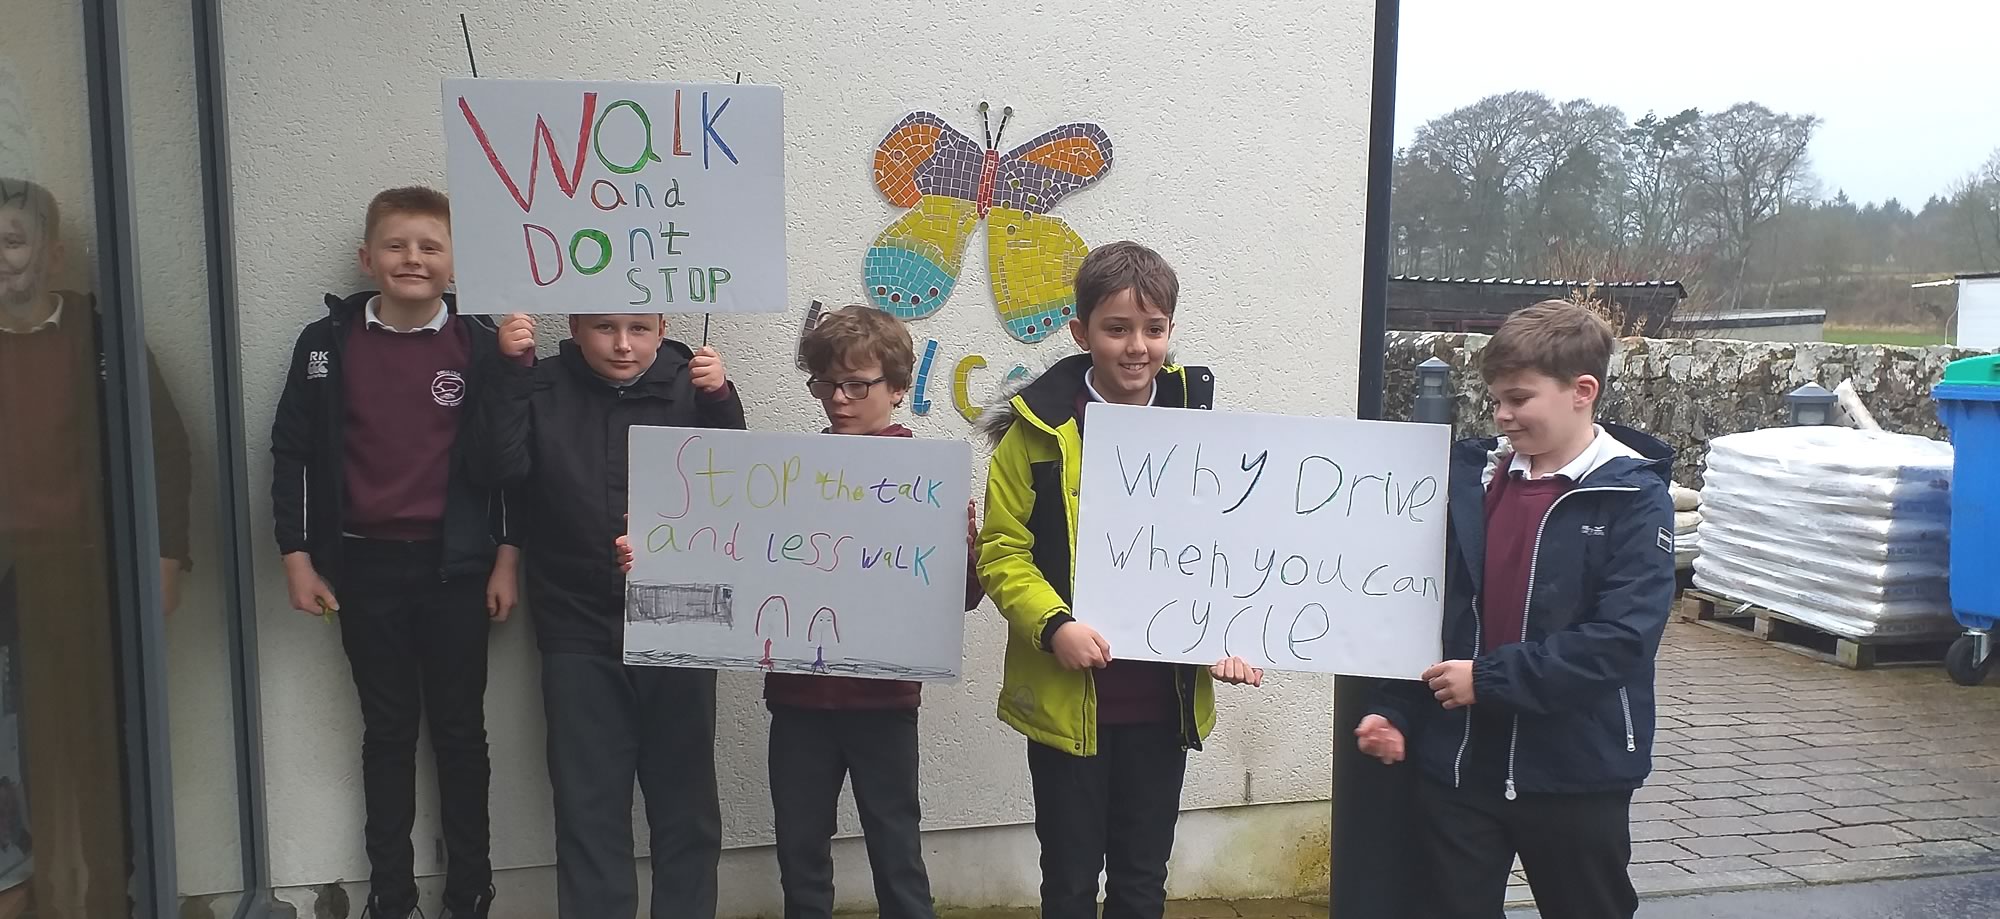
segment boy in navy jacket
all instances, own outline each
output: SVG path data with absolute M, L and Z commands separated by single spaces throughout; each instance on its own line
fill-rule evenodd
M 1355 731 L 1362 751 L 1390 764 L 1411 753 L 1419 769 L 1423 861 L 1435 875 L 1421 888 L 1426 918 L 1500 917 L 1512 861 L 1519 855 L 1541 914 L 1549 919 L 1630 919 L 1638 904 L 1629 876 L 1631 796 L 1649 774 L 1654 711 L 1654 662 L 1674 593 L 1670 449 L 1651 436 L 1593 419 L 1615 341 L 1609 324 L 1580 305 L 1551 300 L 1517 312 L 1498 331 L 1481 356 L 1501 438 L 1460 442 L 1451 455 L 1443 657 L 1414 683 L 1388 691 Z

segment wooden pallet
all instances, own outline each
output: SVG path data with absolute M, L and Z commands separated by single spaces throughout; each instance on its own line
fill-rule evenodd
M 1700 589 L 1685 590 L 1680 619 L 1732 634 L 1748 634 L 1779 649 L 1849 669 L 1861 670 L 1900 666 L 1934 666 L 1942 662 L 1955 633 L 1867 636 L 1858 638 L 1833 634 L 1776 611 Z

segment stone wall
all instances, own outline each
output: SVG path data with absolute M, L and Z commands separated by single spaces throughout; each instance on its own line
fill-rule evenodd
M 1602 417 L 1646 430 L 1672 445 L 1678 452 L 1676 480 L 1698 488 L 1708 440 L 1722 435 L 1784 424 L 1789 414 L 1785 394 L 1810 381 L 1831 390 L 1847 379 L 1884 429 L 1945 440 L 1930 392 L 1951 360 L 1985 353 L 1943 346 L 1926 347 L 1756 342 L 1709 339 L 1625 339 L 1612 363 L 1610 389 L 1602 407 Z M 1386 358 L 1385 418 L 1408 420 L 1414 399 L 1415 366 L 1433 355 L 1451 364 L 1457 434 L 1461 436 L 1492 434 L 1491 412 L 1476 358 L 1489 336 L 1468 333 L 1390 332 Z

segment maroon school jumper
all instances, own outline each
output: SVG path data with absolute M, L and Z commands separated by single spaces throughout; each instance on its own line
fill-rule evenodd
M 765 684 L 766 705 L 819 710 L 905 710 L 919 708 L 921 696 L 921 684 L 914 681 L 785 673 L 767 673 Z M 966 607 L 968 611 L 977 606 L 984 594 L 976 575 L 976 553 L 968 547 Z M 898 424 L 893 424 L 872 436 L 913 437 L 913 432 Z
M 452 452 L 462 417 L 471 358 L 470 336 L 461 319 L 440 306 L 441 323 L 408 332 L 394 331 L 374 320 L 372 304 L 351 328 L 343 351 L 345 530 L 356 536 L 378 540 L 427 541 L 440 539 Z
M 1536 540 L 1542 522 L 1555 502 L 1576 483 L 1560 474 L 1534 480 L 1511 472 L 1513 454 L 1502 457 L 1485 495 L 1486 528 L 1483 590 L 1480 597 L 1481 639 L 1480 654 L 1486 654 L 1503 645 L 1521 642 Z

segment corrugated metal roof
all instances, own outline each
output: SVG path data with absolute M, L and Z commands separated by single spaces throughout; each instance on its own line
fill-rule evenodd
M 1660 280 L 1607 282 L 1552 279 L 1504 278 L 1472 278 L 1426 277 L 1398 275 L 1392 277 L 1390 281 L 1422 283 L 1470 285 L 1505 285 L 1531 287 L 1572 288 L 1591 287 L 1625 289 L 1670 288 L 1685 296 L 1685 290 L 1678 280 Z

